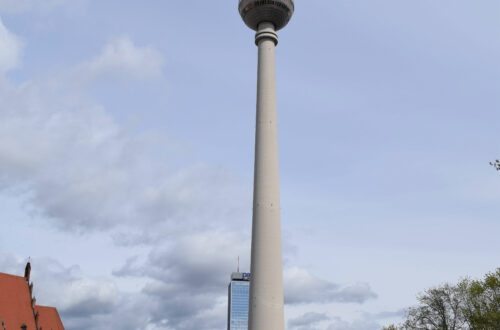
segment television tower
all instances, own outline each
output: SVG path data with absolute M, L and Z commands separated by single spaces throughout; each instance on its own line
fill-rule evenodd
M 255 42 L 258 47 L 257 115 L 256 122 L 255 159 L 251 260 L 250 303 L 249 310 L 249 330 L 284 330 L 284 302 L 280 206 L 278 149 L 275 74 L 275 48 L 278 43 L 277 31 L 286 26 L 294 13 L 294 0 L 239 0 L 239 12 L 247 26 L 256 31 Z

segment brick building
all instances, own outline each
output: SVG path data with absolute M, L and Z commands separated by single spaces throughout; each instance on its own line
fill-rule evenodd
M 25 269 L 25 273 L 24 277 L 0 273 L 0 330 L 64 330 L 63 324 L 56 308 L 37 305 L 36 300 L 33 295 L 33 283 L 30 283 L 31 264 L 28 262 Z

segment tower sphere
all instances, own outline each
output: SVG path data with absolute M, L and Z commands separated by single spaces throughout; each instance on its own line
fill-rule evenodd
M 285 27 L 292 17 L 294 10 L 294 0 L 239 0 L 239 11 L 242 18 L 247 26 L 256 31 L 257 31 L 260 23 L 272 23 L 274 26 L 276 31 Z

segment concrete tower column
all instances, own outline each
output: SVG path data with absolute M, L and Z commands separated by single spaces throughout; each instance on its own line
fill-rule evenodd
M 256 122 L 253 218 L 252 236 L 250 301 L 249 330 L 284 330 L 284 313 L 283 308 L 284 300 L 281 239 L 280 202 L 279 177 L 278 144 L 275 75 L 275 49 L 278 38 L 272 23 L 260 23 L 256 36 L 256 43 L 258 47 L 257 117 Z
M 252 239 L 249 320 L 249 330 L 284 330 L 284 299 L 280 207 L 278 145 L 275 71 L 275 51 L 278 40 L 277 31 L 286 26 L 294 13 L 294 0 L 274 0 L 270 1 L 252 0 L 239 0 L 239 12 L 246 25 L 256 32 L 255 41 L 258 47 L 258 64 L 257 107 L 255 153 Z

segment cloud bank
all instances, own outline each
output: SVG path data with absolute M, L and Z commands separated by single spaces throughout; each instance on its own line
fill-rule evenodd
M 311 274 L 306 270 L 299 268 L 292 268 L 285 273 L 286 293 L 285 299 L 287 304 L 328 303 L 334 302 L 349 303 L 363 303 L 371 299 L 375 299 L 377 296 L 371 289 L 367 283 L 362 283 L 346 286 L 341 286 L 321 279 Z
M 112 39 L 98 55 L 69 69 L 64 74 L 49 78 L 40 77 L 17 84 L 9 81 L 5 73 L 19 66 L 22 43 L 0 22 L 0 143 L 0 193 L 19 196 L 35 221 L 48 223 L 58 230 L 73 234 L 90 235 L 100 233 L 112 236 L 115 243 L 133 251 L 136 246 L 145 247 L 148 253 L 134 256 L 112 274 L 103 278 L 88 276 L 77 265 L 65 266 L 52 259 L 34 259 L 34 277 L 40 301 L 58 307 L 68 329 L 80 330 L 117 328 L 121 329 L 202 330 L 219 329 L 225 327 L 227 276 L 236 269 L 236 256 L 249 256 L 250 194 L 233 175 L 223 168 L 201 164 L 179 164 L 180 155 L 170 150 L 167 143 L 158 143 L 158 137 L 137 133 L 121 125 L 104 106 L 88 98 L 84 90 L 87 84 L 74 84 L 78 81 L 90 84 L 101 79 L 136 81 L 162 78 L 163 57 L 155 48 L 138 45 L 128 38 Z M 344 286 L 320 279 L 303 269 L 291 267 L 285 271 L 286 301 L 289 305 L 327 304 L 333 302 L 361 303 L 376 297 L 367 284 Z M 17 274 L 24 266 L 23 260 L 11 255 L 0 255 L 0 270 Z M 295 328 L 321 321 L 321 315 L 310 314 L 291 322 Z M 117 284 L 125 279 L 141 283 L 135 292 L 126 292 Z M 4 9 L 11 2 L 0 2 Z
M 138 79 L 144 79 L 157 78 L 162 75 L 163 57 L 157 50 L 152 47 L 139 47 L 132 42 L 128 37 L 122 37 L 111 40 L 104 48 L 101 54 L 97 57 L 81 66 L 81 74 L 86 74 L 91 78 L 95 79 L 104 76 L 127 77 L 132 77 Z
M 317 329 L 316 326 L 320 323 L 331 319 L 324 313 L 309 312 L 303 315 L 289 320 L 288 325 L 289 329 L 300 330 L 312 330 Z
M 135 134 L 121 127 L 102 105 L 89 103 L 63 76 L 63 81 L 30 81 L 16 87 L 5 82 L 0 90 L 0 138 L 0 189 L 18 189 L 29 198 L 29 204 L 35 212 L 50 219 L 62 230 L 82 232 L 128 226 L 144 229 L 146 225 L 155 224 L 162 228 L 159 232 L 174 232 L 180 228 L 197 230 L 201 227 L 217 224 L 240 211 L 240 205 L 228 205 L 224 208 L 219 207 L 225 200 L 242 194 L 225 170 L 200 164 L 192 164 L 181 168 L 168 164 L 168 157 L 175 158 L 175 153 L 161 160 L 150 157 L 151 145 L 159 146 L 152 152 L 162 155 L 168 147 L 146 135 Z M 161 74 L 161 58 L 158 52 L 150 48 L 136 47 L 129 39 L 117 39 L 106 46 L 102 54 L 77 68 L 94 77 L 104 74 L 115 74 L 121 77 L 140 78 L 155 77 Z M 136 240 L 142 235 L 117 235 L 126 244 Z M 5 58 L 0 67 L 9 68 L 16 64 L 16 58 Z
M 4 73 L 17 67 L 20 63 L 20 58 L 22 50 L 22 43 L 20 39 L 14 34 L 7 29 L 0 17 L 0 75 Z

